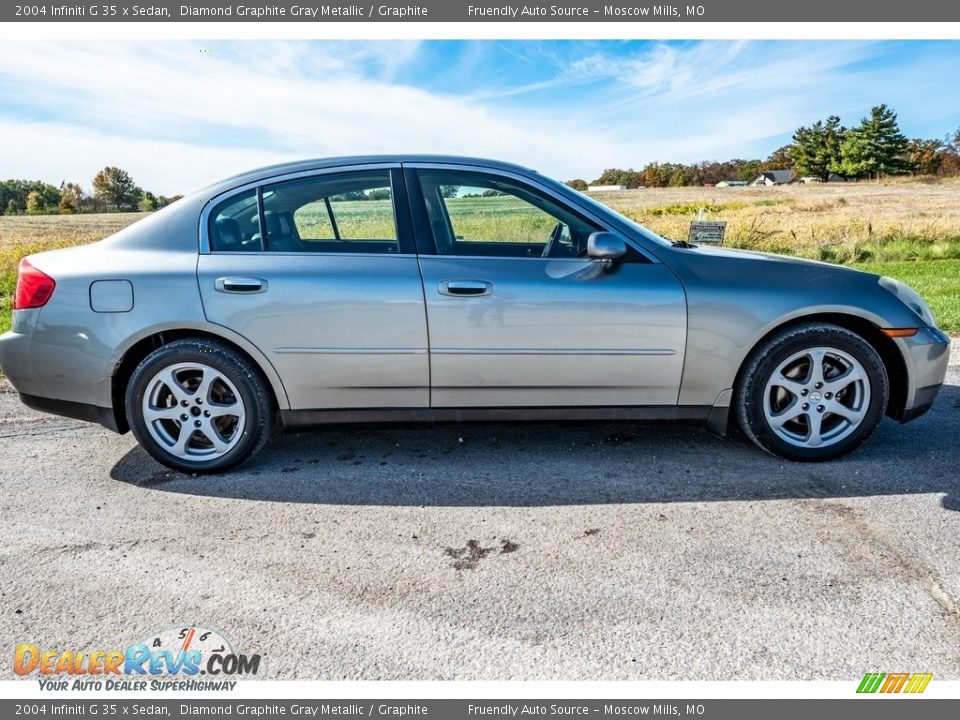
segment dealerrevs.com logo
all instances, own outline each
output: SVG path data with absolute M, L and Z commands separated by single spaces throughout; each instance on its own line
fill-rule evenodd
M 14 656 L 14 672 L 20 676 L 37 675 L 42 690 L 232 690 L 237 682 L 232 678 L 255 675 L 260 671 L 260 654 L 242 654 L 235 652 L 229 640 L 217 631 L 195 625 L 164 630 L 123 649 L 98 650 L 42 649 L 37 644 L 23 643 L 16 645 Z
M 912 694 L 923 693 L 933 676 L 933 673 L 867 673 L 863 678 L 856 692 L 870 694 L 876 693 L 887 694 L 895 694 L 899 693 Z

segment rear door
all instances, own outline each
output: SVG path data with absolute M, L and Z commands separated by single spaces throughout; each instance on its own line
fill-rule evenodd
M 265 353 L 283 381 L 292 409 L 425 407 L 429 405 L 428 347 L 423 292 L 399 166 L 373 165 L 272 181 L 237 191 L 213 203 L 202 219 L 203 251 L 199 257 L 198 276 L 207 319 L 243 335 Z
M 683 288 L 671 270 L 634 247 L 625 259 L 612 264 L 586 258 L 586 241 L 591 232 L 605 229 L 599 221 L 529 180 L 509 173 L 447 166 L 404 166 L 418 228 L 431 349 L 432 401 L 433 407 L 643 406 L 676 405 L 685 350 L 686 304 Z

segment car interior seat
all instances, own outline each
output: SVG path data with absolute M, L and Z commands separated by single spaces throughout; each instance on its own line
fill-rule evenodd
M 268 250 L 276 252 L 300 252 L 305 250 L 297 232 L 292 213 L 285 211 L 266 210 L 263 214 L 268 240 Z M 260 234 L 256 233 L 253 237 L 253 241 L 259 246 Z M 254 218 L 254 222 L 258 222 L 258 218 Z
M 236 219 L 225 217 L 216 218 L 215 225 L 216 235 L 214 245 L 217 250 L 231 252 L 240 251 L 245 249 L 239 223 Z

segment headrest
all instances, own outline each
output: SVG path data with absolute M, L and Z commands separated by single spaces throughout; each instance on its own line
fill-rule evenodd
M 215 224 L 217 235 L 215 246 L 219 249 L 226 250 L 233 250 L 240 247 L 242 240 L 239 223 L 235 219 L 224 217 L 216 218 Z
M 264 212 L 264 216 L 267 232 L 272 235 L 276 234 L 285 236 L 294 234 L 294 225 L 292 215 L 288 212 L 268 210 Z

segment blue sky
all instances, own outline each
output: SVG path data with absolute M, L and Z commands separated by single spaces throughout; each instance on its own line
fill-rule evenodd
M 127 168 L 141 186 L 165 194 L 189 191 L 221 177 L 259 165 L 307 157 L 378 152 L 426 152 L 480 155 L 526 164 L 559 178 L 593 178 L 607 166 L 640 167 L 647 162 L 762 157 L 789 140 L 794 128 L 834 113 L 853 125 L 875 104 L 886 103 L 898 111 L 902 129 L 910 137 L 940 137 L 960 125 L 960 41 L 374 41 L 62 42 L 32 41 L 0 45 L 0 176 L 79 181 L 86 187 L 97 170 L 107 164 Z

